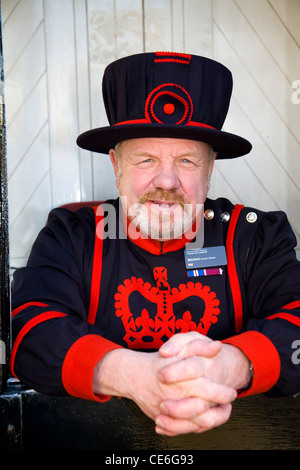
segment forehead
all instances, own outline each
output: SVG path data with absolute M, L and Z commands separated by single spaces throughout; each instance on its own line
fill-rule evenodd
M 207 143 L 192 140 L 168 138 L 141 138 L 139 139 L 131 139 L 122 142 L 120 147 L 122 155 L 146 154 L 159 156 L 162 155 L 174 156 L 190 154 L 193 155 L 204 155 L 209 152 L 210 147 Z

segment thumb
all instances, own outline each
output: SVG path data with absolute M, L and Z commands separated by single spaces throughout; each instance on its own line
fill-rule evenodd
M 203 339 L 198 339 L 186 344 L 182 350 L 179 355 L 184 358 L 195 356 L 199 356 L 207 358 L 211 358 L 217 355 L 220 351 L 222 347 L 222 342 L 214 340 L 207 341 L 201 340 Z
M 185 357 L 189 357 L 193 355 L 197 355 L 205 357 L 212 357 L 217 354 L 220 350 L 222 345 L 219 341 L 214 341 L 207 337 L 197 332 L 190 332 L 186 333 L 180 333 L 173 336 L 165 343 L 160 347 L 159 352 L 162 357 L 172 357 L 176 356 Z

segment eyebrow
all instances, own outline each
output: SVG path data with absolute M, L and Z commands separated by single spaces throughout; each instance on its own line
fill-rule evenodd
M 194 152 L 185 152 L 185 153 L 174 156 L 175 155 L 170 155 L 173 156 L 175 158 L 185 157 L 189 156 L 190 157 L 197 157 L 202 158 L 203 156 L 198 153 Z M 158 155 L 147 152 L 138 152 L 134 154 L 134 155 L 138 157 L 158 157 L 156 156 Z
M 148 152 L 140 152 L 136 153 L 133 153 L 134 156 L 138 156 L 139 158 L 139 156 L 143 157 L 147 156 L 148 157 L 154 157 L 155 155 L 156 154 L 152 154 Z

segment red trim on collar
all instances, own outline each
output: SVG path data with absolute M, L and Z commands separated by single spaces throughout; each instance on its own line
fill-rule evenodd
M 148 238 L 138 237 L 140 238 L 134 239 L 129 237 L 130 240 L 136 245 L 148 252 L 155 255 L 160 255 L 169 252 L 178 250 L 184 247 L 184 246 L 191 241 L 184 238 L 183 236 L 181 239 L 170 240 L 162 242 Z
M 184 247 L 193 240 L 199 228 L 201 221 L 201 214 L 200 214 L 189 230 L 179 238 L 173 239 L 171 240 L 161 241 L 149 238 L 137 229 L 133 222 L 126 218 L 127 230 L 127 234 L 129 239 L 136 245 L 148 252 L 155 255 L 159 255 L 164 254 L 168 252 L 176 251 Z M 134 235 L 130 235 L 131 231 L 131 226 L 134 231 Z

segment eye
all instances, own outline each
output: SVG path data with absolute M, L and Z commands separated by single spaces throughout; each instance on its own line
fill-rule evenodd
M 137 166 L 142 168 L 150 166 L 155 161 L 150 157 L 146 157 L 148 158 L 141 159 L 137 162 Z
M 194 159 L 190 159 L 186 157 L 182 158 L 181 158 L 179 162 L 181 164 L 188 167 L 195 167 L 196 165 L 194 161 L 192 160 Z

